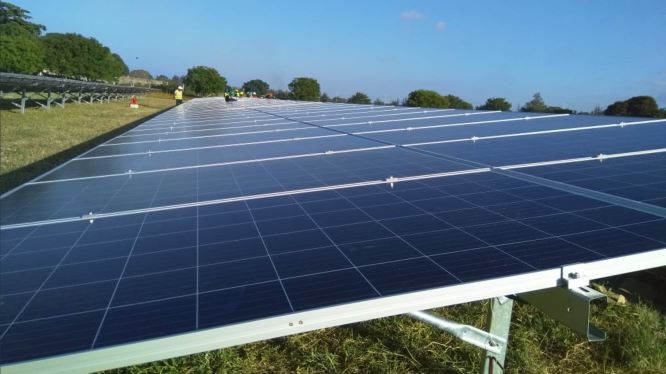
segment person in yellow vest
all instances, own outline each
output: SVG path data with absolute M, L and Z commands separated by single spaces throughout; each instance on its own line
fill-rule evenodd
M 176 103 L 176 105 L 178 105 L 182 104 L 183 100 L 183 88 L 182 86 L 178 86 L 176 90 L 174 92 L 174 96 Z

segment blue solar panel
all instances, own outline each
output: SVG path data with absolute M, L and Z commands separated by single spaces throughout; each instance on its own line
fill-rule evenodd
M 592 157 L 602 154 L 620 153 L 663 148 L 663 141 L 666 137 L 666 127 L 663 122 L 656 124 L 651 124 L 599 129 L 594 130 L 539 134 L 528 136 L 510 137 L 472 141 L 417 146 L 417 148 L 432 152 L 490 165 L 497 166 L 567 159 L 582 157 Z
M 642 155 L 604 160 L 536 167 L 522 170 L 526 173 L 574 185 L 592 189 L 627 198 L 666 207 L 666 155 L 659 153 L 655 154 Z
M 629 255 L 655 253 L 666 248 L 664 217 L 494 171 L 476 162 L 494 166 L 540 161 L 554 164 L 519 168 L 521 173 L 664 206 L 664 153 L 631 155 L 597 161 L 554 163 L 566 158 L 663 148 L 665 124 L 639 124 L 627 127 L 517 136 L 471 142 L 405 147 L 412 133 L 426 134 L 430 141 L 450 140 L 459 136 L 508 134 L 614 123 L 605 117 L 565 116 L 524 120 L 524 113 L 483 113 L 366 106 L 242 101 L 228 107 L 219 100 L 197 100 L 159 116 L 2 198 L 1 276 L 2 308 L 0 323 L 1 364 L 15 363 L 211 329 L 413 293 L 542 272 L 575 263 L 591 263 Z M 393 129 L 404 124 L 411 126 L 461 124 L 438 129 L 353 135 L 355 126 Z M 159 154 L 129 155 L 146 151 L 146 144 L 165 131 L 185 139 L 158 143 Z M 310 129 L 225 136 L 250 129 L 292 129 L 294 122 L 279 117 L 294 119 Z M 471 119 L 517 119 L 493 124 L 462 125 Z M 290 138 L 300 132 L 330 136 L 316 139 Z M 217 147 L 186 151 L 180 147 Z M 405 119 L 457 115 L 409 121 Z M 364 121 L 389 121 L 356 125 Z M 250 139 L 258 144 L 241 144 Z

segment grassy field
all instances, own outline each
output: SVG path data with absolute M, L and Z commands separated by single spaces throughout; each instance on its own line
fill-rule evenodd
M 28 108 L 25 114 L 21 114 L 19 110 L 0 110 L 0 191 L 4 192 L 42 173 L 123 131 L 134 122 L 152 114 L 157 113 L 174 105 L 171 95 L 156 93 L 139 99 L 140 108 L 135 110 L 128 108 L 128 100 L 105 103 L 85 104 L 77 105 L 72 103 L 66 104 L 65 108 L 53 107 L 49 110 L 38 108 Z
M 392 317 L 329 329 L 116 370 L 109 373 L 416 373 L 466 373 L 479 371 L 481 351 L 427 325 L 405 317 Z M 666 316 L 648 304 L 636 302 L 623 305 L 613 303 L 596 311 L 594 322 L 608 333 L 608 341 L 601 343 L 588 343 L 528 305 L 515 305 L 506 366 L 508 373 L 666 373 Z M 48 112 L 42 109 L 30 109 L 23 115 L 15 111 L 0 111 L 1 144 L 1 189 L 5 191 L 52 168 L 56 165 L 115 135 L 142 118 L 174 105 L 170 95 L 157 94 L 140 99 L 141 109 L 135 111 L 127 108 L 127 101 L 78 106 L 72 104 Z M 483 327 L 487 302 L 478 302 L 437 310 L 444 318 Z

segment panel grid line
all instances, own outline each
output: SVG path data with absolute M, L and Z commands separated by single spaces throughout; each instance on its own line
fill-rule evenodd
M 295 311 L 291 299 L 288 294 L 281 277 L 270 254 L 267 246 L 263 237 L 259 235 L 262 245 L 271 264 L 276 279 L 279 283 L 284 294 L 286 300 L 292 312 Z M 243 202 L 252 219 L 252 222 L 257 233 L 260 234 L 260 231 L 253 213 L 247 201 L 243 201 Z M 232 169 L 231 175 L 234 182 L 242 195 L 242 189 Z
M 0 362 L 10 370 L 68 363 L 102 370 L 122 362 L 122 354 L 101 365 L 82 362 L 86 358 L 131 347 L 150 347 L 153 358 L 166 357 L 168 350 L 153 345 L 160 341 L 191 342 L 178 352 L 194 353 L 193 340 L 204 336 L 206 347 L 257 340 L 259 336 L 275 337 L 304 330 L 381 317 L 447 302 L 477 300 L 461 292 L 490 297 L 528 291 L 529 285 L 510 282 L 535 282 L 532 290 L 554 284 L 563 265 L 582 262 L 595 276 L 606 276 L 662 264 L 666 247 L 666 180 L 663 176 L 665 120 L 612 119 L 590 116 L 480 112 L 242 99 L 233 103 L 213 98 L 193 100 L 166 112 L 3 195 L 1 276 L 10 282 L 0 290 L 10 307 L 0 321 L 0 342 L 8 348 Z M 328 310 L 344 310 L 344 316 L 323 316 Z M 258 330 L 268 326 L 268 331 L 241 331 L 246 324 Z M 83 302 L 57 304 L 57 298 Z M 300 319 L 308 323 L 283 326 Z M 225 336 L 209 337 L 218 331 Z
M 95 334 L 91 344 L 89 348 L 94 348 L 96 344 L 107 317 L 110 308 L 112 304 L 120 284 L 123 278 L 129 263 L 132 258 L 133 253 L 147 219 L 149 215 L 145 214 L 143 218 L 138 230 L 131 248 L 124 263 L 122 270 L 111 295 Z M 164 175 L 160 181 L 153 195 L 152 200 L 153 202 L 156 197 L 159 191 L 162 182 L 164 178 Z
M 92 225 L 92 222 L 84 228 L 79 235 L 74 243 L 70 246 L 66 253 L 62 256 L 57 264 L 53 268 L 37 289 L 33 292 L 30 298 L 26 302 L 14 318 L 8 325 L 6 329 L 0 335 L 0 341 L 2 341 L 5 336 L 11 329 L 14 323 L 18 321 L 28 307 L 37 295 L 44 287 L 51 278 L 58 268 L 76 245 L 83 237 L 88 231 Z M 119 188 L 116 192 L 116 195 L 120 190 Z
M 383 144 L 392 144 L 400 148 L 411 150 L 415 152 L 436 157 L 452 162 L 468 166 L 491 167 L 491 172 L 494 172 L 518 179 L 531 181 L 536 184 L 566 191 L 597 200 L 610 202 L 616 205 L 663 217 L 666 217 L 666 208 L 661 208 L 645 203 L 639 203 L 635 201 L 602 193 L 585 188 L 573 186 L 560 182 L 553 182 L 542 178 L 527 176 L 518 172 L 496 169 L 489 165 L 439 153 L 411 147 L 406 147 L 389 142 L 364 136 L 357 133 L 349 133 L 339 130 L 333 130 L 343 133 L 345 133 Z M 666 120 L 648 120 L 641 123 L 655 123 L 666 122 Z M 301 123 L 317 127 L 322 127 L 308 122 L 298 121 Z M 273 113 L 257 110 L 262 113 L 278 115 Z M 623 125 L 623 122 L 618 125 Z

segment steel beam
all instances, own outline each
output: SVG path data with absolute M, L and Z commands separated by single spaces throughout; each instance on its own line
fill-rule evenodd
M 409 313 L 410 316 L 414 318 L 438 328 L 453 335 L 462 340 L 485 350 L 498 354 L 504 350 L 506 345 L 506 339 L 479 329 L 475 327 L 454 322 L 447 320 L 428 312 L 419 311 Z
M 490 333 L 503 339 L 508 342 L 513 305 L 513 300 L 503 296 L 491 299 L 488 304 L 487 319 L 487 323 L 486 327 Z M 508 344 L 502 344 L 499 351 L 485 350 L 482 354 L 482 373 L 486 374 L 503 373 L 506 353 Z

